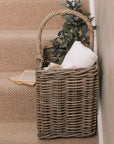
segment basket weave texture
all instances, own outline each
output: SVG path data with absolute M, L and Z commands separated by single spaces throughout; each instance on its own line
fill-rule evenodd
M 38 53 L 36 73 L 37 96 L 37 116 L 38 136 L 41 138 L 45 138 L 70 137 L 85 137 L 93 135 L 96 131 L 97 109 L 97 100 L 98 78 L 98 64 L 96 63 L 92 66 L 88 68 L 68 69 L 53 71 L 48 71 L 42 70 L 43 62 L 44 59 L 48 57 L 48 58 L 53 59 L 53 56 L 49 53 L 49 49 L 43 49 L 41 45 L 41 38 L 43 29 L 48 21 L 56 15 L 71 14 L 75 15 L 83 19 L 86 23 L 88 27 L 90 36 L 90 47 L 93 51 L 94 36 L 93 35 L 93 29 L 91 24 L 87 18 L 78 12 L 75 12 L 71 10 L 58 10 L 60 11 L 55 11 L 49 14 L 42 22 L 39 28 L 38 35 L 38 46 L 37 51 Z

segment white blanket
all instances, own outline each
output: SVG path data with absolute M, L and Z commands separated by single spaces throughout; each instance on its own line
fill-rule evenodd
M 98 57 L 97 56 L 93 51 L 85 46 L 79 41 L 75 41 L 71 48 L 66 55 L 62 63 L 63 68 L 69 68 L 73 66 L 76 66 L 78 68 L 83 67 L 81 68 L 86 68 L 91 66 L 96 62 Z

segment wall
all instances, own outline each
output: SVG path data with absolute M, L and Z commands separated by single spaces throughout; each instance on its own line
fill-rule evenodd
M 95 8 L 95 14 L 97 26 L 97 30 L 98 48 L 99 61 L 100 69 L 100 80 L 101 92 L 100 94 L 101 98 L 101 102 L 102 118 L 103 132 L 104 144 L 113 144 L 114 142 L 114 135 L 113 137 L 114 131 L 114 21 L 113 17 L 114 9 L 114 1 L 112 0 L 94 0 Z

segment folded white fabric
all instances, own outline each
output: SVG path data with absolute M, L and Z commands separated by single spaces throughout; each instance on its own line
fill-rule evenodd
M 79 41 L 75 41 L 71 48 L 66 55 L 62 63 L 63 68 L 69 68 L 73 66 L 76 66 L 78 68 L 83 67 L 81 68 L 86 68 L 91 66 L 96 62 L 98 57 L 97 56 L 93 51 L 85 46 Z
M 52 62 L 47 66 L 49 67 L 45 67 L 42 69 L 47 70 L 59 70 L 64 68 L 60 65 L 55 63 L 53 63 Z

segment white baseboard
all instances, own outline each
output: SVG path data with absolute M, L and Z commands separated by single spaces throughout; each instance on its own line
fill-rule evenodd
M 99 106 L 98 115 L 98 134 L 99 144 L 104 144 L 103 137 L 103 129 L 102 125 L 103 127 L 102 122 L 102 116 L 101 105 L 99 101 L 99 105 L 98 108 Z
M 100 102 L 100 98 L 99 97 L 98 108 L 98 129 L 97 127 L 98 131 L 97 134 L 98 132 L 98 138 L 99 144 L 104 144 L 103 137 L 103 129 L 102 125 L 103 127 L 102 122 L 102 111 Z M 94 0 L 89 0 L 89 4 L 90 8 L 91 17 L 95 17 L 94 4 Z M 97 44 L 96 31 L 94 31 L 94 50 L 97 54 Z M 94 25 L 96 25 L 95 18 L 92 23 Z

